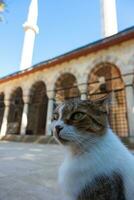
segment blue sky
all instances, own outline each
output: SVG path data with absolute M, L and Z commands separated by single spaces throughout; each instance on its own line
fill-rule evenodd
M 47 0 L 39 0 L 39 16 L 38 23 L 40 31 L 36 38 L 33 59 L 33 64 L 37 63 L 56 56 L 64 53 L 89 43 L 97 40 L 101 38 L 101 31 L 100 8 L 100 0 Z M 23 42 L 24 37 L 24 33 L 22 25 L 26 20 L 29 6 L 31 0 L 6 0 L 8 5 L 7 10 L 4 14 L 6 22 L 0 24 L 0 77 L 1 77 L 19 70 L 20 61 Z M 117 0 L 118 25 L 120 31 L 126 28 L 134 25 L 134 0 Z

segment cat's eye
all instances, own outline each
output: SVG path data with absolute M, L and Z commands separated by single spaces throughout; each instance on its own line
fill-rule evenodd
M 81 120 L 85 115 L 85 113 L 81 112 L 76 112 L 72 114 L 71 117 L 72 120 Z
M 58 120 L 59 116 L 58 113 L 53 113 L 52 120 L 52 121 L 57 120 Z

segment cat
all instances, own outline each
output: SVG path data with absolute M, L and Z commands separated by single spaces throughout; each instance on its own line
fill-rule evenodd
M 56 108 L 53 114 L 52 121 L 52 131 L 54 135 L 58 142 L 64 146 L 66 150 L 64 160 L 59 170 L 59 183 L 65 196 L 65 200 L 134 200 L 134 157 L 111 129 L 109 128 L 107 116 L 107 97 L 94 101 L 88 100 L 70 100 L 66 101 L 60 105 Z

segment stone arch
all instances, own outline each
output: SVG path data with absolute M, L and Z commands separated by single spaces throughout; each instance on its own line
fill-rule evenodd
M 21 87 L 16 88 L 14 91 L 13 91 L 9 100 L 10 100 L 9 112 L 8 119 L 7 134 L 19 134 L 20 132 L 21 122 L 23 110 L 24 103 L 23 100 L 23 92 Z
M 90 66 L 89 65 L 85 71 L 84 76 L 85 77 L 87 78 L 87 82 L 88 80 L 88 76 L 90 72 L 91 74 L 92 68 L 92 66 L 99 66 L 101 62 L 102 63 L 111 63 L 115 65 L 116 67 L 117 65 L 119 70 L 123 75 L 123 69 L 127 68 L 126 67 L 125 63 L 114 54 L 107 55 L 103 54 L 105 55 L 98 56 L 93 60 L 91 61 Z
M 64 65 L 65 65 L 64 63 L 63 67 L 63 69 L 62 67 L 59 71 L 55 71 L 57 72 L 53 74 L 55 75 L 51 77 L 51 89 L 54 90 L 55 88 L 56 83 L 60 76 L 61 77 L 65 75 L 63 74 L 70 74 L 74 76 L 75 77 L 77 77 L 77 82 L 81 74 L 80 74 L 78 70 L 77 72 L 75 67 L 73 68 L 74 67 L 71 68 L 67 67 L 66 69 Z M 48 82 L 50 82 L 49 80 Z
M 0 94 L 0 130 L 2 125 L 4 113 L 5 108 L 4 99 L 4 97 L 5 97 L 3 92 L 1 93 Z
M 56 93 L 55 98 L 57 103 L 59 102 L 63 102 L 65 100 L 72 98 L 79 98 L 80 96 L 80 92 L 77 85 L 77 81 L 74 75 L 70 73 L 65 73 L 61 75 L 57 80 L 55 84 L 55 91 Z
M 43 81 L 39 81 L 35 83 L 34 83 L 32 87 L 31 86 L 30 95 L 29 105 L 28 118 L 28 122 L 26 134 L 33 135 L 43 135 L 45 134 L 46 122 L 47 113 L 48 99 L 46 92 L 46 86 Z
M 127 114 L 126 99 L 124 83 L 119 68 L 115 65 L 111 63 L 107 62 L 103 63 L 103 62 L 93 68 L 90 73 L 88 77 L 88 97 L 93 100 L 101 97 L 109 93 L 111 94 L 111 102 L 109 105 L 109 121 L 110 125 L 115 132 L 120 136 L 123 137 L 128 136 L 128 123 Z M 101 86 L 99 86 L 99 81 L 103 81 L 102 82 Z

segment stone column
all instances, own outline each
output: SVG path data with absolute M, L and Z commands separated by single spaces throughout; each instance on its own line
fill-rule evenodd
M 80 84 L 78 87 L 80 91 L 81 95 L 81 100 L 87 100 L 87 84 Z
M 125 82 L 126 86 L 125 84 L 126 90 L 126 95 L 127 111 L 128 118 L 129 132 L 129 136 L 134 137 L 134 88 L 133 86 L 131 77 L 127 76 L 129 77 L 125 77 Z
M 130 136 L 133 136 L 134 138 L 134 89 L 132 85 L 127 85 L 126 88 L 126 94 L 127 108 L 128 116 L 129 128 Z
M 26 134 L 26 130 L 28 121 L 28 113 L 29 99 L 29 95 L 27 95 L 23 97 L 24 105 L 23 109 L 22 118 L 20 132 L 21 135 L 25 135 Z
M 20 133 L 21 135 L 25 135 L 26 134 L 26 130 L 28 121 L 28 112 L 29 100 L 29 96 L 24 96 L 23 98 L 24 104 L 22 116 L 21 124 Z
M 46 135 L 51 135 L 51 123 L 52 115 L 54 107 L 54 102 L 55 92 L 53 91 L 49 91 L 47 92 L 48 100 L 48 106 L 47 113 L 46 128 Z
M 10 103 L 9 98 L 6 97 L 5 102 L 4 100 L 5 106 L 5 107 L 3 119 L 1 128 L 0 133 L 1 136 L 5 136 L 7 131 L 8 119 L 9 111 Z

